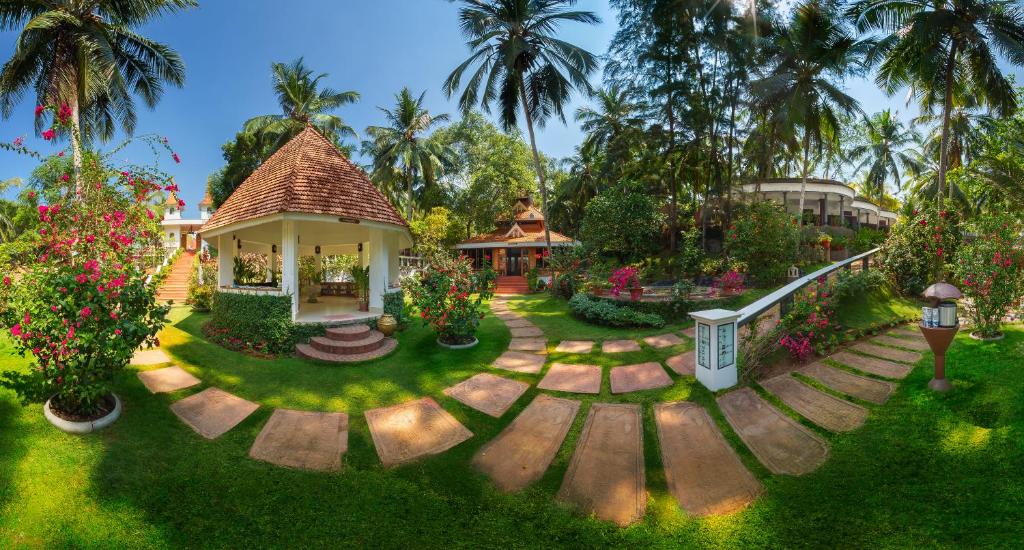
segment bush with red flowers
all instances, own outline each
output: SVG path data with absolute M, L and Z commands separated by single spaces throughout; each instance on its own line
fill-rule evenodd
M 880 255 L 881 266 L 890 284 L 905 295 L 917 296 L 928 286 L 936 281 L 938 276 L 946 273 L 949 269 L 944 265 L 955 256 L 961 241 L 961 223 L 959 214 L 954 211 L 946 210 L 938 212 L 933 208 L 923 211 L 916 211 L 909 217 L 901 218 L 891 231 L 883 245 Z
M 614 271 L 609 278 L 608 281 L 612 286 L 610 291 L 612 295 L 619 296 L 623 290 L 629 290 L 635 288 L 640 287 L 639 272 L 637 268 L 632 266 L 625 266 Z
M 484 314 L 484 301 L 492 296 L 496 276 L 488 263 L 479 271 L 473 272 L 471 260 L 464 256 L 453 258 L 439 254 L 427 269 L 423 270 L 417 277 L 411 277 L 403 281 L 403 285 L 425 326 L 430 326 L 437 334 L 442 343 L 450 345 L 466 345 L 474 342 L 476 331 Z
M 1013 305 L 1024 297 L 1024 258 L 1022 254 L 1021 224 L 1009 216 L 992 214 L 972 222 L 972 231 L 978 235 L 974 240 L 964 243 L 957 252 L 954 263 L 955 284 L 959 285 L 965 298 L 965 310 L 975 326 L 976 335 L 987 338 L 999 336 L 1002 319 Z

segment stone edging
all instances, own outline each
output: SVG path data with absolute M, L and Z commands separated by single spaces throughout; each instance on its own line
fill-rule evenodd
M 479 340 L 474 336 L 473 342 L 466 344 L 447 344 L 443 342 L 439 338 L 436 340 L 437 344 L 443 347 L 448 349 L 455 350 L 466 349 L 471 348 L 479 344 Z
M 50 423 L 59 429 L 67 433 L 76 434 L 85 434 L 105 428 L 109 426 L 119 419 L 122 412 L 122 402 L 116 394 L 110 394 L 114 396 L 115 404 L 114 410 L 101 418 L 91 421 L 79 422 L 64 420 L 53 413 L 50 408 L 50 402 L 52 398 L 48 399 L 44 405 L 44 416 Z

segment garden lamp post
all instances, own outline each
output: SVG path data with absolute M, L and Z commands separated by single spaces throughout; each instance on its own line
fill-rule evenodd
M 924 291 L 923 296 L 932 302 L 932 307 L 938 310 L 938 326 L 928 326 L 927 322 L 923 317 L 920 325 L 920 329 L 933 352 L 935 357 L 934 378 L 928 383 L 928 387 L 934 391 L 945 392 L 951 390 L 951 384 L 945 377 L 945 353 L 959 329 L 956 301 L 962 296 L 961 292 L 954 286 L 944 282 L 940 282 L 930 286 Z

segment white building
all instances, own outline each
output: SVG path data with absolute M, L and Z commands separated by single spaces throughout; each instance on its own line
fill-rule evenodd
M 208 187 L 204 198 L 199 204 L 199 219 L 184 218 L 182 210 L 179 206 L 179 201 L 175 193 L 169 193 L 164 203 L 165 209 L 164 215 L 161 221 L 165 246 L 169 252 L 181 247 L 188 251 L 195 251 L 202 247 L 203 241 L 200 232 L 202 226 L 211 216 L 213 203 Z

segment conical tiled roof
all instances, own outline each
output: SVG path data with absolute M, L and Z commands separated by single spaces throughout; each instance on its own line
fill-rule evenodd
M 167 194 L 164 204 L 165 206 L 169 206 L 178 207 L 179 201 L 175 193 L 172 191 Z
M 205 232 L 237 223 L 280 213 L 296 213 L 319 214 L 392 224 L 407 227 L 406 222 L 390 203 L 369 180 L 365 173 L 358 168 L 331 143 L 310 125 L 277 151 L 240 185 L 202 227 Z
M 211 207 L 213 204 L 213 200 L 210 191 L 210 182 L 208 178 L 207 186 L 204 197 L 199 204 L 200 207 Z

